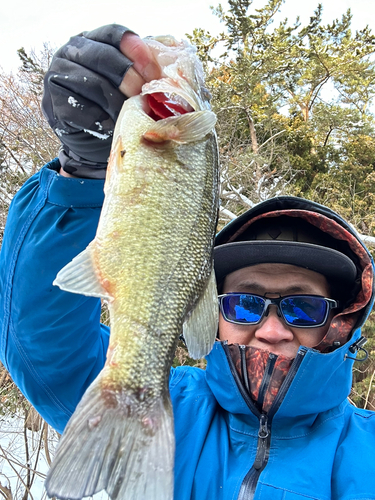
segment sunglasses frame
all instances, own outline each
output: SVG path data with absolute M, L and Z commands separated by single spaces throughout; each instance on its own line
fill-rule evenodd
M 221 313 L 225 321 L 227 322 L 244 326 L 251 325 L 258 325 L 268 313 L 269 307 L 271 305 L 276 305 L 278 314 L 283 319 L 286 324 L 294 328 L 315 328 L 323 326 L 326 324 L 331 309 L 339 308 L 339 302 L 333 299 L 326 298 L 322 296 L 309 294 L 299 294 L 291 295 L 275 298 L 269 298 L 255 294 L 249 293 L 232 292 L 230 293 L 222 294 L 218 296 L 219 305 Z M 324 320 L 321 323 L 313 325 L 295 325 L 291 323 L 286 319 L 280 306 L 280 304 L 283 300 L 296 297 L 303 298 L 316 298 L 323 299 L 326 303 L 328 307 L 327 308 Z M 243 295 L 262 299 L 265 302 L 262 314 L 259 320 L 255 322 L 241 322 L 228 319 L 225 314 L 223 306 L 223 297 Z

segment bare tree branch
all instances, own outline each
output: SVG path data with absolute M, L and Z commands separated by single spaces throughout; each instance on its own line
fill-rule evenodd
M 370 393 L 371 393 L 372 385 L 374 378 L 375 374 L 375 370 L 374 370 L 371 377 L 369 384 L 368 389 L 366 396 L 364 407 L 366 410 L 369 399 Z
M 237 218 L 237 216 L 235 214 L 228 210 L 222 207 L 220 207 L 220 212 L 228 217 L 233 220 Z
M 4 486 L 0 483 L 0 492 L 5 500 L 13 500 L 13 496 L 12 493 L 11 488 Z

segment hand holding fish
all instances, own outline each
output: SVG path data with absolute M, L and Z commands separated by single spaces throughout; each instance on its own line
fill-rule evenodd
M 146 82 L 159 79 L 161 75 L 161 71 L 159 66 L 156 62 L 152 53 L 144 41 L 135 34 L 129 31 L 126 31 L 123 36 L 120 43 L 120 50 L 124 56 L 128 58 L 133 64 L 125 74 L 123 79 L 119 87 L 120 91 L 128 97 L 131 97 L 141 93 L 142 87 Z
M 43 110 L 50 124 L 62 143 L 62 148 L 59 157 L 63 172 L 77 177 L 90 178 L 104 178 L 111 146 L 114 126 L 122 105 L 126 98 L 139 94 L 144 83 L 160 78 L 160 70 L 149 48 L 135 33 L 120 25 L 107 25 L 89 32 L 85 32 L 72 38 L 56 52 L 45 78 L 45 91 L 43 99 Z

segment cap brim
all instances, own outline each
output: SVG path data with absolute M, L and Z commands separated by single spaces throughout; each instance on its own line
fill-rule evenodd
M 350 258 L 335 250 L 330 248 L 302 242 L 282 241 L 257 240 L 255 241 L 243 241 L 224 244 L 214 248 L 214 263 L 217 282 L 220 283 L 227 275 L 244 267 L 265 263 L 280 263 L 294 265 L 300 267 L 306 268 L 324 275 L 329 280 L 334 280 L 344 284 L 353 285 L 357 275 L 356 267 Z

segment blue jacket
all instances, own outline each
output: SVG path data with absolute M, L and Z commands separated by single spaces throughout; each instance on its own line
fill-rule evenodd
M 175 498 L 181 500 L 195 499 L 216 500 L 248 499 L 287 500 L 309 499 L 356 500 L 375 499 L 375 413 L 353 407 L 346 399 L 351 389 L 353 354 L 349 349 L 360 337 L 360 326 L 371 308 L 372 302 L 363 311 L 350 341 L 331 353 L 323 354 L 311 348 L 301 348 L 268 415 L 267 422 L 244 392 L 232 363 L 225 343 L 217 342 L 209 356 L 206 371 L 188 367 L 181 367 L 171 371 L 170 388 L 175 418 L 176 448 L 175 473 Z M 54 160 L 28 181 L 15 197 L 10 209 L 0 257 L 1 325 L 0 358 L 23 393 L 49 424 L 61 433 L 83 393 L 104 365 L 109 335 L 108 328 L 100 324 L 100 302 L 96 299 L 70 294 L 52 286 L 52 282 L 59 270 L 84 248 L 94 237 L 103 199 L 103 181 L 68 179 L 56 174 L 60 164 Z

